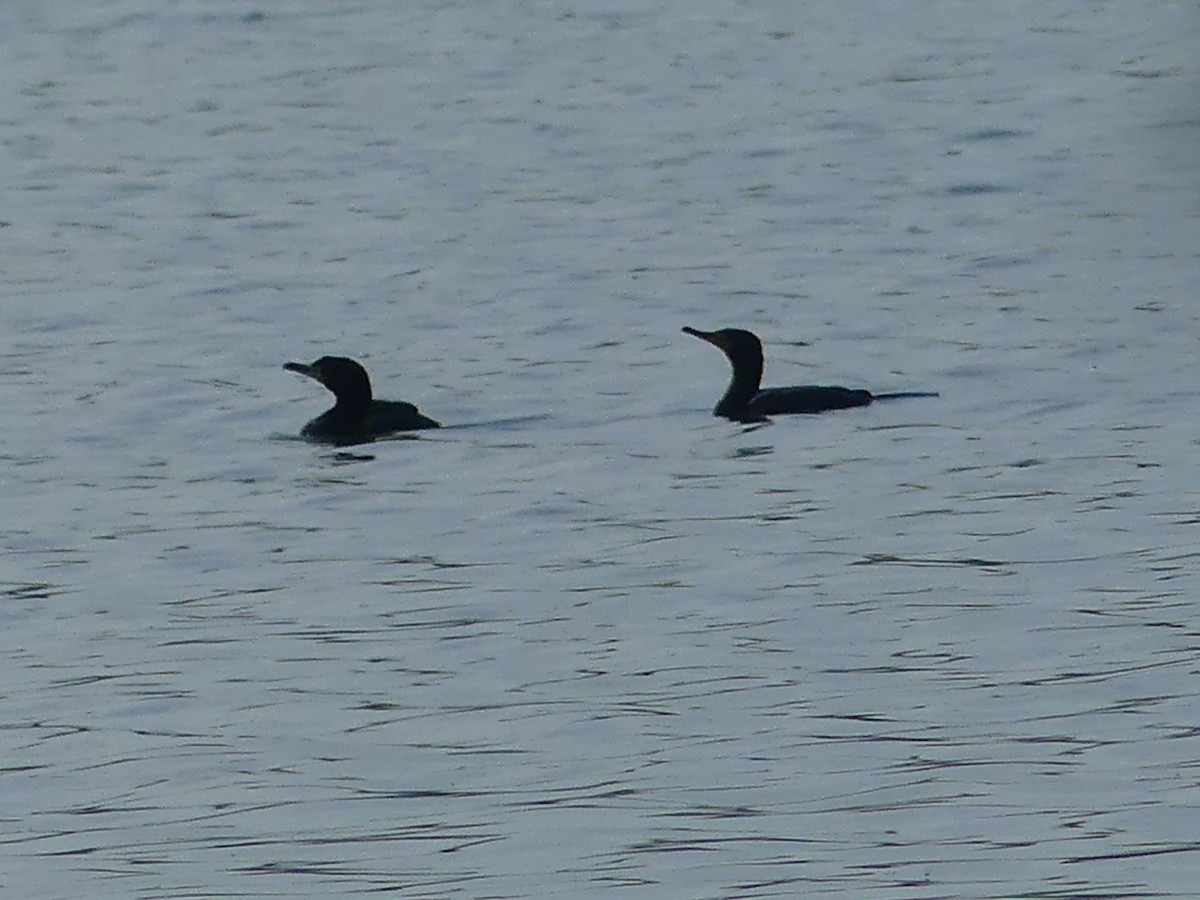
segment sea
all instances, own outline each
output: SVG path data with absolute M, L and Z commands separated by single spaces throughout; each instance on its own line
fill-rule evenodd
M 855 2 L 426 0 L 10 1 L 0 17 L 0 689 L 0 896 L 16 898 L 860 898 L 864 900 L 1190 898 L 1200 877 L 1200 9 L 1169 0 Z M 831 384 L 940 395 L 743 426 L 712 416 L 730 367 L 681 328 L 750 328 L 765 342 L 767 385 Z M 281 366 L 328 355 L 359 359 L 381 398 L 409 400 L 447 427 L 350 448 L 308 444 L 298 432 L 332 397 Z

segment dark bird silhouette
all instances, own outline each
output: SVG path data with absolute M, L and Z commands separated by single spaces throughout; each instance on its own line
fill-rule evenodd
M 423 415 L 412 403 L 374 400 L 368 374 L 359 363 L 349 358 L 325 356 L 310 365 L 293 362 L 285 363 L 284 369 L 313 378 L 334 394 L 336 401 L 333 407 L 304 426 L 301 435 L 312 441 L 343 446 L 366 443 L 398 432 L 441 427 L 439 423 Z
M 764 389 L 760 387 L 764 364 L 761 340 L 754 334 L 745 330 L 728 328 L 710 332 L 684 327 L 682 331 L 718 347 L 728 358 L 733 371 L 729 387 L 712 414 L 743 423 L 765 422 L 769 416 L 781 414 L 814 414 L 828 411 L 869 405 L 873 401 L 905 398 L 939 396 L 933 392 L 912 392 L 873 394 L 866 390 L 832 386 L 807 385 Z

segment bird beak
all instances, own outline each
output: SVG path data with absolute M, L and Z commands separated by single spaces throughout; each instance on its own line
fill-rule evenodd
M 293 362 L 286 362 L 283 367 L 285 370 L 301 374 L 311 378 L 323 384 L 324 383 L 317 369 L 311 365 Z
M 719 335 L 713 332 L 707 332 L 689 327 L 683 327 L 682 332 L 698 338 L 707 342 L 715 346 L 724 351 L 726 348 L 725 343 Z

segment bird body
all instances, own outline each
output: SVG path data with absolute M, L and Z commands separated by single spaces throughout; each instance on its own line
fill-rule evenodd
M 312 441 L 343 446 L 365 443 L 400 432 L 441 427 L 439 423 L 421 414 L 415 405 L 407 402 L 374 400 L 368 374 L 359 363 L 349 358 L 325 356 L 310 364 L 290 362 L 284 365 L 285 369 L 313 378 L 333 393 L 336 399 L 334 407 L 307 423 L 301 431 L 302 436 Z
M 747 405 L 747 409 L 758 418 L 766 416 L 784 414 L 814 414 L 822 412 L 869 405 L 875 397 L 868 391 L 835 386 L 803 385 L 797 386 L 761 389 L 754 394 Z

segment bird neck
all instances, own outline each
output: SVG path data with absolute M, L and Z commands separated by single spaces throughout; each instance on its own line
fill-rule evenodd
M 368 395 L 356 394 L 350 395 L 335 395 L 336 401 L 334 406 L 330 412 L 340 417 L 354 417 L 363 415 L 371 408 L 372 398 Z
M 731 356 L 730 361 L 733 370 L 732 379 L 726 392 L 714 411 L 718 415 L 735 417 L 749 406 L 751 400 L 759 392 L 764 363 L 760 357 L 743 357 L 734 360 Z

